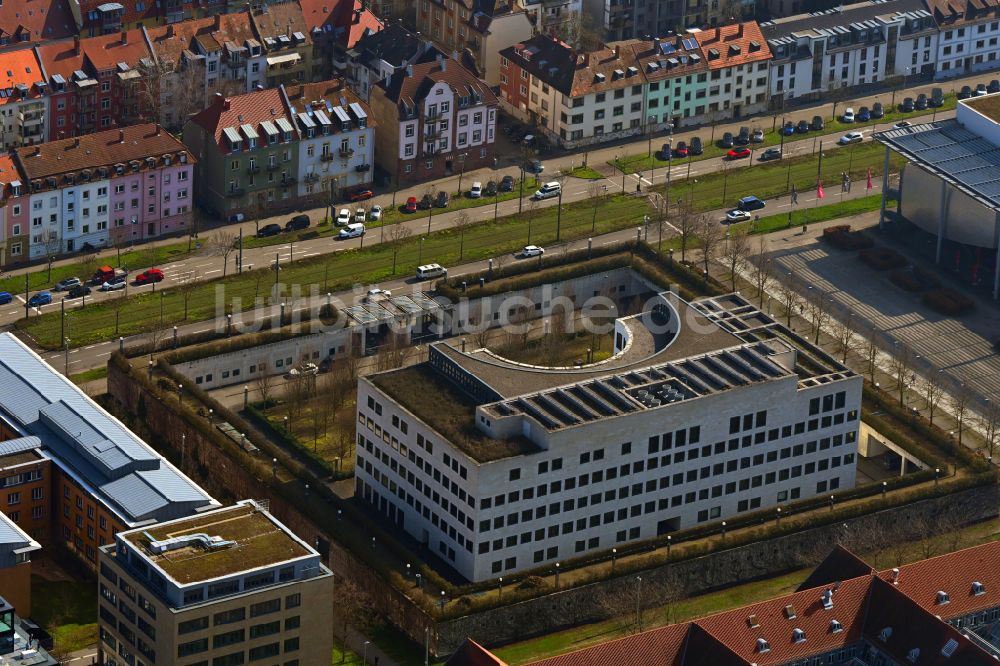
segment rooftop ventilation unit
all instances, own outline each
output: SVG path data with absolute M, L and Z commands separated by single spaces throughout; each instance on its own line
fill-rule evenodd
M 793 606 L 793 605 L 789 604 L 784 607 L 784 614 L 787 619 L 791 620 L 796 619 L 797 615 Z
M 218 536 L 210 536 L 205 533 L 197 533 L 179 536 L 163 540 L 156 540 L 147 532 L 143 533 L 149 540 L 149 550 L 154 554 L 163 554 L 170 551 L 198 544 L 205 550 L 212 551 L 236 545 L 235 541 L 225 540 Z
M 752 629 L 759 628 L 760 625 L 757 617 L 755 614 L 751 614 L 747 619 L 748 626 Z
M 823 593 L 821 601 L 824 609 L 829 610 L 833 608 L 833 602 L 832 600 L 833 596 L 833 591 L 828 589 Z

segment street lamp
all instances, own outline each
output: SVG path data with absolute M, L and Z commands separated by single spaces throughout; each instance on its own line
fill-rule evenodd
M 465 161 L 468 155 L 467 153 L 461 153 L 456 157 L 459 163 L 460 171 L 460 176 L 458 186 L 458 196 L 461 197 L 463 196 L 462 184 L 462 180 L 464 176 Z

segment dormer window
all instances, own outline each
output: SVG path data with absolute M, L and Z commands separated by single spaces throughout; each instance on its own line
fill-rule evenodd
M 893 632 L 892 627 L 884 627 L 879 633 L 879 640 L 884 643 L 891 637 Z
M 986 590 L 985 586 L 979 581 L 972 582 L 972 594 L 975 596 L 981 596 L 985 594 Z
M 757 617 L 755 614 L 751 614 L 747 619 L 747 625 L 752 629 L 757 629 L 760 625 Z
M 784 607 L 784 614 L 787 619 L 791 620 L 796 619 L 797 615 L 793 606 L 793 605 L 789 604 Z
M 792 635 L 792 639 L 794 643 L 804 643 L 806 640 L 806 635 L 804 631 L 799 628 L 794 628 Z
M 604 82 L 606 77 L 603 73 L 595 73 L 594 79 L 596 83 L 600 83 Z
M 756 652 L 761 654 L 769 652 L 771 650 L 771 646 L 767 640 L 763 638 L 758 638 L 756 642 Z
M 831 620 L 830 627 L 830 633 L 839 633 L 843 631 L 843 626 L 838 620 L 834 619 L 835 620 Z
M 948 593 L 944 591 L 938 591 L 936 595 L 936 603 L 939 605 L 944 605 L 950 603 L 950 597 Z
M 907 656 L 907 660 L 911 663 L 916 664 L 919 658 L 920 654 L 920 648 L 914 648 L 908 652 Z

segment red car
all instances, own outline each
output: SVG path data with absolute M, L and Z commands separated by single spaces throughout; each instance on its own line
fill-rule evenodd
M 162 281 L 164 278 L 163 270 L 156 268 L 151 268 L 142 273 L 137 276 L 135 281 L 137 285 L 141 285 L 150 284 Z
M 368 189 L 362 189 L 364 190 L 359 190 L 352 193 L 349 196 L 350 201 L 354 202 L 366 200 L 372 198 L 374 195 L 372 191 Z
M 409 213 L 416 212 L 418 204 L 416 197 L 409 197 L 406 201 L 403 208 L 404 212 Z
M 746 158 L 751 155 L 751 149 L 744 147 L 735 148 L 728 151 L 727 155 L 729 159 L 737 159 Z

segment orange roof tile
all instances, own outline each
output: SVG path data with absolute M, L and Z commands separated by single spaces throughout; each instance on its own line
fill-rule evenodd
M 78 54 L 72 40 L 58 42 L 47 42 L 37 46 L 38 53 L 47 73 L 50 77 L 57 74 L 62 76 L 69 82 L 75 71 L 83 69 L 84 65 L 84 58 L 82 45 Z
M 729 25 L 697 31 L 693 33 L 702 49 L 702 55 L 707 61 L 710 69 L 726 68 L 753 62 L 770 60 L 771 52 L 758 24 L 753 20 L 742 23 Z
M 684 623 L 659 628 L 542 660 L 531 662 L 530 666 L 606 666 L 614 664 L 656 664 L 660 666 L 681 666 L 684 652 L 683 648 L 692 624 Z
M 928 611 L 947 620 L 983 610 L 1000 607 L 1000 542 L 991 542 L 982 545 L 913 563 L 899 567 L 900 575 L 895 587 Z M 892 570 L 879 572 L 881 578 L 890 582 L 893 578 Z M 939 603 L 938 591 L 944 591 L 949 597 L 948 603 Z M 983 587 L 980 593 L 973 589 L 973 583 L 978 583 Z
M 145 40 L 141 29 L 134 29 L 125 32 L 125 43 L 123 43 L 122 33 L 118 33 L 87 38 L 81 40 L 82 51 L 93 68 L 97 71 L 114 69 L 118 63 L 125 63 L 132 67 L 136 67 L 140 59 L 151 56 L 152 54 Z
M 507 666 L 507 664 L 492 654 L 476 642 L 468 637 L 459 647 L 453 655 L 445 662 L 445 666 Z
M 342 106 L 356 103 L 360 105 L 367 115 L 366 126 L 373 129 L 377 124 L 369 105 L 347 86 L 343 79 L 332 79 L 332 80 L 285 86 L 286 95 L 290 104 L 294 106 L 297 112 L 303 112 L 305 104 L 321 100 L 328 100 L 335 106 Z
M 223 131 L 227 128 L 239 129 L 241 125 L 249 124 L 260 134 L 260 123 L 266 121 L 274 122 L 279 118 L 288 120 L 294 128 L 296 124 L 292 119 L 283 99 L 280 88 L 270 88 L 227 98 L 217 97 L 212 105 L 192 117 L 191 121 L 214 135 L 217 145 L 225 152 L 229 152 L 228 146 L 223 140 Z
M 261 9 L 253 11 L 253 21 L 256 25 L 261 39 L 268 37 L 276 38 L 283 35 L 291 35 L 296 32 L 302 33 L 306 44 L 311 44 L 311 35 L 306 23 L 302 8 L 295 2 L 286 2 L 267 5 L 263 5 Z
M 124 8 L 121 20 L 122 25 L 132 24 L 141 21 L 153 21 L 165 15 L 165 11 L 162 7 L 162 3 L 152 0 L 114 0 Z M 90 13 L 109 0 L 81 0 L 81 15 L 85 17 Z
M 355 43 L 365 35 L 366 31 L 379 32 L 385 27 L 378 17 L 369 10 L 361 0 L 299 0 L 306 25 L 311 32 L 317 30 L 332 34 L 334 39 L 347 49 L 354 47 Z
M 0 37 L 9 37 L 12 42 L 21 42 L 23 35 L 27 34 L 27 42 L 67 38 L 77 33 L 76 21 L 70 9 L 68 0 L 4 0 L 0 16 Z
M 10 185 L 11 181 L 20 180 L 20 176 L 12 157 L 7 154 L 0 154 L 0 201 L 11 194 Z
M 39 97 L 38 89 L 33 85 L 44 80 L 41 67 L 33 49 L 27 48 L 19 50 L 0 53 L 0 89 L 12 89 L 19 85 L 28 86 L 27 98 L 35 98 Z M 13 94 L 0 98 L 0 105 L 21 100 L 21 94 Z

